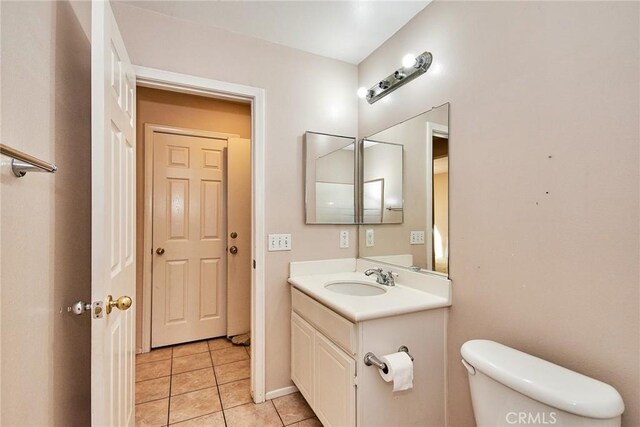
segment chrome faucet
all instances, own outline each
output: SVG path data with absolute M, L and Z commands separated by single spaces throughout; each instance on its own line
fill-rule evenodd
M 389 271 L 385 274 L 381 268 L 373 268 L 365 271 L 364 273 L 366 276 L 370 276 L 374 274 L 376 275 L 376 283 L 387 286 L 395 286 L 395 277 L 397 277 L 397 273 L 393 273 L 392 271 Z

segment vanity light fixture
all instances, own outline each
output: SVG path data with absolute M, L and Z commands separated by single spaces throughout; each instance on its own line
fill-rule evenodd
M 433 57 L 430 52 L 426 52 L 416 57 L 407 54 L 402 61 L 403 66 L 368 90 L 366 94 L 366 98 L 369 104 L 372 104 L 410 81 L 423 74 L 428 70 L 432 63 Z M 357 92 L 361 93 L 360 88 Z

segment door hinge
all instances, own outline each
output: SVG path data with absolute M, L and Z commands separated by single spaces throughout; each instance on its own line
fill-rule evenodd
M 253 266 L 253 270 L 254 269 L 256 268 L 256 263 L 255 258 L 252 262 Z
M 358 378 L 359 377 L 355 376 L 353 378 L 353 386 L 357 388 L 358 384 Z

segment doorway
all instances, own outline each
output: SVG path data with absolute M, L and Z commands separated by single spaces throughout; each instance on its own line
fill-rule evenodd
M 251 220 L 251 249 L 252 267 L 251 276 L 251 345 L 250 349 L 251 357 L 251 394 L 255 403 L 265 402 L 265 249 L 264 242 L 266 238 L 265 223 L 265 114 L 266 105 L 264 89 L 230 83 L 199 77 L 144 67 L 134 66 L 137 86 L 215 98 L 249 102 L 251 106 L 251 183 L 252 187 Z M 142 351 L 149 351 L 151 342 L 150 329 L 142 331 Z M 142 317 L 145 324 L 150 324 L 151 314 L 150 307 L 142 307 Z M 144 281 L 144 291 L 147 302 L 151 299 L 150 284 Z M 144 256 L 151 257 L 150 248 L 144 247 Z
M 138 291 L 139 316 L 136 340 L 138 352 L 170 345 L 249 333 L 251 316 L 252 221 L 251 154 L 252 111 L 250 102 L 233 101 L 138 86 L 137 116 L 138 140 L 138 213 L 138 254 L 139 258 Z

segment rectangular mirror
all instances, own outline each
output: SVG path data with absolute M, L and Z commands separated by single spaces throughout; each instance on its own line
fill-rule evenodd
M 377 261 L 418 271 L 438 273 L 448 275 L 448 211 L 449 128 L 448 124 L 449 104 L 445 104 L 363 139 L 360 144 L 362 156 L 362 223 L 359 227 L 359 256 Z
M 403 209 L 404 195 L 403 180 L 404 146 L 398 143 L 379 141 L 366 137 L 361 143 L 362 173 L 362 224 L 403 223 Z
M 356 138 L 310 132 L 306 132 L 304 142 L 305 156 L 305 190 L 306 224 L 356 224 L 356 187 Z

